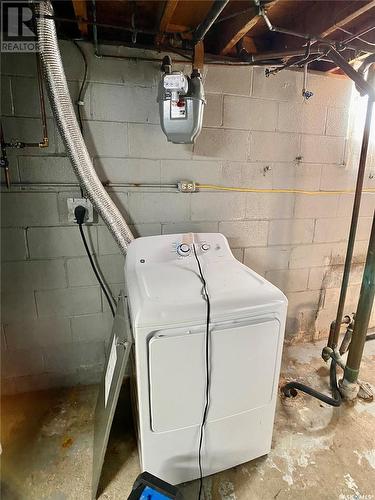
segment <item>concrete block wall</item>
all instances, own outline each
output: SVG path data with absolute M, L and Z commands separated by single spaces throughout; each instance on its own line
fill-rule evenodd
M 266 79 L 262 68 L 210 66 L 204 73 L 207 99 L 203 130 L 195 145 L 173 145 L 167 142 L 160 129 L 156 99 L 160 63 L 94 58 L 91 45 L 83 45 L 89 61 L 89 75 L 83 107 L 85 138 L 100 178 L 111 182 L 174 183 L 182 178 L 204 183 L 270 189 L 343 190 L 354 189 L 359 145 L 348 130 L 352 85 L 345 79 L 313 74 L 308 82 L 315 96 L 306 103 L 301 98 L 302 74 L 288 70 Z M 2 194 L 2 346 L 3 392 L 16 392 L 53 386 L 97 382 L 102 371 L 106 344 L 111 328 L 111 316 L 90 268 L 76 226 L 67 221 L 66 198 L 79 195 L 79 190 L 62 188 L 13 190 Z M 227 236 L 235 256 L 281 288 L 289 298 L 287 338 L 297 340 L 309 339 L 325 334 L 335 314 L 345 252 L 353 194 L 313 196 L 278 193 L 203 192 L 182 194 L 173 189 L 151 188 L 115 189 L 111 194 L 138 236 L 194 231 L 221 232 Z M 34 55 L 4 55 L 2 62 L 2 109 L 5 138 L 35 141 L 41 139 Z M 50 145 L 46 150 L 30 149 L 9 152 L 11 177 L 14 182 L 76 182 L 50 111 L 47 105 Z M 123 287 L 123 259 L 107 229 L 100 220 L 85 229 L 93 252 L 114 295 Z M 353 312 L 356 303 L 375 200 L 374 195 L 366 194 L 363 198 L 354 263 L 346 311 Z M 72 96 L 76 100 L 83 69 L 79 53 L 71 42 L 61 42 L 61 49 Z M 373 144 L 365 186 L 375 188 Z M 104 52 L 126 53 L 126 49 L 105 47 Z

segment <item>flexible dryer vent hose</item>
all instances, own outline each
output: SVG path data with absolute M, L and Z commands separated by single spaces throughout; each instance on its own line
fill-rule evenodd
M 77 121 L 70 95 L 60 54 L 54 20 L 44 16 L 53 16 L 53 9 L 50 0 L 43 0 L 37 4 L 37 31 L 40 55 L 49 98 L 56 122 L 67 152 L 80 185 L 84 190 L 95 208 L 105 222 L 124 255 L 126 254 L 127 248 L 133 237 L 132 233 L 118 209 L 103 187 L 95 171 Z

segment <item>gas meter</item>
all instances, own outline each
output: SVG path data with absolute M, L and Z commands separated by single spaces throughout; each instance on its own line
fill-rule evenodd
M 203 111 L 205 103 L 204 92 L 201 76 L 197 69 L 193 69 L 191 76 L 184 75 L 183 71 L 172 71 L 172 65 L 170 57 L 166 56 L 164 59 L 161 67 L 163 74 L 159 85 L 158 98 L 161 127 L 169 142 L 187 144 L 194 143 L 195 139 L 201 131 L 203 118 Z

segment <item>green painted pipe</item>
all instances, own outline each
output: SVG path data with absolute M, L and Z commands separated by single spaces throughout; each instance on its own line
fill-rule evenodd
M 368 250 L 358 304 L 353 333 L 352 340 L 350 344 L 348 357 L 344 373 L 344 380 L 350 383 L 357 382 L 365 342 L 375 294 L 375 211 L 374 215 L 371 232 Z

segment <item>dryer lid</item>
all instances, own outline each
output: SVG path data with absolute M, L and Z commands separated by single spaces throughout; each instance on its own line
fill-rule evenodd
M 211 321 L 240 317 L 246 314 L 275 311 L 286 304 L 287 300 L 281 291 L 262 277 L 236 260 L 233 256 L 225 237 L 218 233 L 185 234 L 153 236 L 135 239 L 129 247 L 125 265 L 125 278 L 133 327 L 204 323 L 206 314 L 206 303 L 203 297 L 203 286 L 192 246 L 194 243 L 207 285 L 211 306 Z

